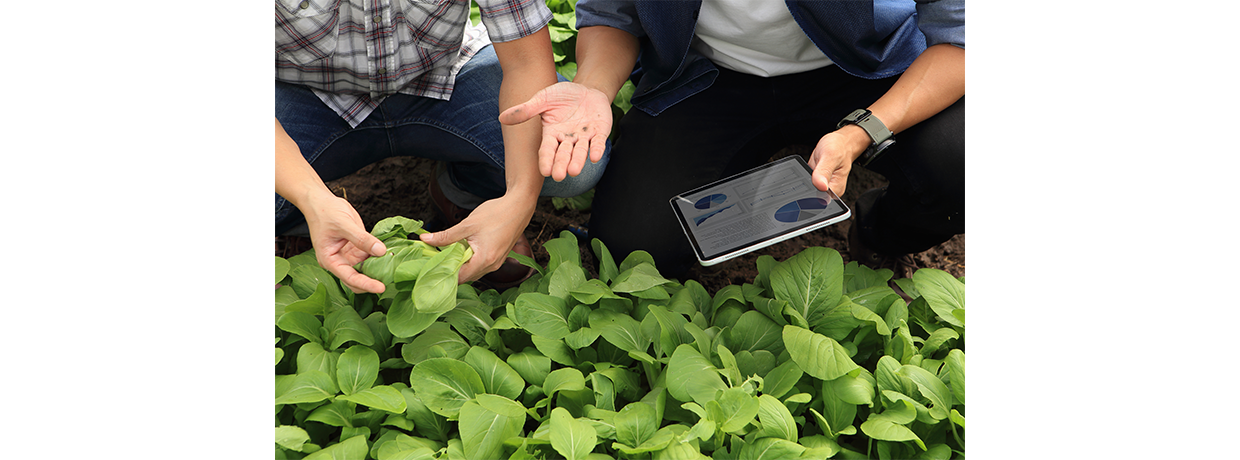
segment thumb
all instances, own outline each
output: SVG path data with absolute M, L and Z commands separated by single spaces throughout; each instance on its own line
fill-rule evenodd
M 502 112 L 498 118 L 501 123 L 507 125 L 516 125 L 527 121 L 539 115 L 543 112 L 547 110 L 545 101 L 542 90 L 536 94 L 527 102 L 513 106 Z
M 351 244 L 373 256 L 380 257 L 386 255 L 387 249 L 385 245 L 374 236 L 369 233 L 363 231 L 361 232 L 350 232 L 346 237 Z
M 453 231 L 456 227 L 452 227 L 438 232 L 429 232 L 420 234 L 419 237 L 422 241 L 432 246 L 439 247 L 448 245 L 460 239 L 459 237 L 456 237 Z

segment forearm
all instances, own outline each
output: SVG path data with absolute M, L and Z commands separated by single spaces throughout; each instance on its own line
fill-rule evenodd
M 553 65 L 549 34 L 545 28 L 535 33 L 513 41 L 493 44 L 505 76 L 502 81 L 499 93 L 499 108 L 500 112 L 530 99 L 535 93 L 557 82 Z M 538 168 L 538 151 L 541 140 L 542 129 L 540 120 L 536 118 L 516 125 L 501 125 L 505 148 L 505 169 L 508 195 L 522 198 L 532 208 L 542 186 L 543 177 Z
M 302 155 L 296 143 L 285 131 L 277 119 L 275 123 L 275 176 L 276 193 L 285 198 L 305 214 L 309 218 L 313 211 L 312 203 L 322 198 L 334 196 L 312 167 Z
M 578 68 L 574 81 L 584 86 L 601 91 L 610 99 L 614 99 L 634 68 L 639 50 L 639 43 L 637 38 L 631 34 L 619 29 L 603 26 L 584 27 L 579 31 L 576 48 Z
M 965 50 L 952 45 L 942 44 L 930 47 L 917 58 L 888 91 L 868 108 L 890 131 L 897 134 L 945 109 L 965 94 Z M 851 131 L 867 138 L 864 145 L 869 145 L 868 136 L 858 127 L 853 126 Z

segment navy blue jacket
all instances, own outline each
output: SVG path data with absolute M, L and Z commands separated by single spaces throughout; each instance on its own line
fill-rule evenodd
M 792 16 L 820 50 L 845 72 L 858 77 L 876 79 L 900 74 L 929 46 L 944 42 L 964 48 L 964 0 L 785 0 Z M 641 47 L 637 66 L 632 76 L 637 87 L 632 99 L 634 107 L 655 116 L 670 106 L 708 87 L 719 71 L 710 60 L 690 48 L 702 0 L 579 0 L 576 6 L 577 27 L 608 26 L 626 31 L 638 37 Z

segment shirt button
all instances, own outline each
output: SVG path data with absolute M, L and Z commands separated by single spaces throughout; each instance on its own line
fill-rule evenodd
M 310 3 L 308 0 L 304 0 L 299 4 L 299 8 L 301 9 L 307 9 Z
M 386 73 L 386 69 L 384 68 L 380 68 L 378 71 L 379 74 L 382 75 Z
M 378 23 L 382 21 L 382 17 L 379 15 L 377 15 L 373 17 L 373 22 Z

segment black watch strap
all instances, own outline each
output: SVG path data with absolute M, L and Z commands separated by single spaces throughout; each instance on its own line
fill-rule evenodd
M 866 166 L 874 160 L 883 151 L 895 143 L 892 132 L 876 117 L 867 109 L 856 109 L 837 124 L 837 129 L 849 124 L 854 124 L 862 128 L 872 140 L 871 144 L 856 161 L 860 166 Z

